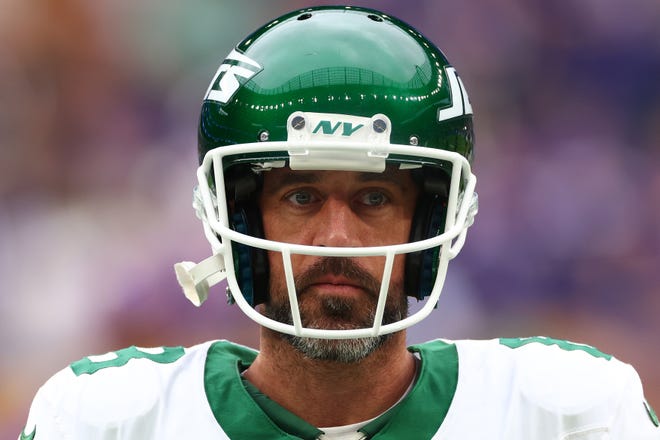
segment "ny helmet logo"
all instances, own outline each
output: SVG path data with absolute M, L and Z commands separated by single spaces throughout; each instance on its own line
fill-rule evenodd
M 354 126 L 352 122 L 341 121 L 333 122 L 329 120 L 320 120 L 314 129 L 312 134 L 316 134 L 320 132 L 326 135 L 334 135 L 341 125 L 342 129 L 341 134 L 343 136 L 351 136 L 358 130 L 365 126 L 362 124 L 358 124 Z
M 205 95 L 205 100 L 216 101 L 225 104 L 229 101 L 243 84 L 257 73 L 262 70 L 262 66 L 258 63 L 250 58 L 240 53 L 234 49 L 219 67 L 210 84 Z M 242 82 L 238 79 L 242 77 Z

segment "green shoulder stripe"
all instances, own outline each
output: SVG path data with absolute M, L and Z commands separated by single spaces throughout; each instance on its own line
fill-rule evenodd
M 22 431 L 21 432 L 19 439 L 20 440 L 32 440 L 35 438 L 36 432 L 36 426 L 35 426 L 30 434 L 26 435 L 24 430 Z
M 566 351 L 583 351 L 595 357 L 610 360 L 613 356 L 602 352 L 596 348 L 588 345 L 575 343 L 569 341 L 540 336 L 534 336 L 536 337 L 513 338 L 500 338 L 500 344 L 514 349 L 533 343 L 538 343 L 548 346 L 555 345 Z
M 141 347 L 132 346 L 127 348 L 97 356 L 89 356 L 70 364 L 70 368 L 77 377 L 83 374 L 93 374 L 103 369 L 123 366 L 133 359 L 148 359 L 154 362 L 163 364 L 175 362 L 185 354 L 185 349 L 179 346 L 175 347 L 140 348 Z
M 660 421 L 658 417 L 653 409 L 647 401 L 644 401 L 644 405 L 647 413 L 652 422 L 656 427 L 660 427 Z

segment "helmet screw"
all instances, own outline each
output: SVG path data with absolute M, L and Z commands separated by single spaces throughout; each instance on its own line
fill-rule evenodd
M 381 119 L 377 119 L 373 121 L 373 130 L 377 133 L 382 133 L 386 131 L 387 127 L 387 122 Z
M 409 139 L 409 144 L 413 146 L 417 146 L 419 143 L 419 139 L 417 136 L 413 135 L 411 135 Z
M 296 116 L 292 118 L 291 124 L 292 128 L 296 130 L 300 130 L 304 128 L 305 126 L 305 118 L 301 116 Z
M 260 142 L 265 142 L 269 140 L 269 134 L 268 130 L 262 130 L 261 132 L 260 130 L 258 137 Z

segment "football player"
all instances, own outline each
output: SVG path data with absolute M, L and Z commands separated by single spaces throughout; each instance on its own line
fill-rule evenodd
M 79 360 L 55 375 L 37 392 L 21 439 L 140 440 L 199 439 L 362 439 L 531 440 L 660 439 L 657 417 L 644 399 L 640 378 L 631 366 L 588 346 L 542 337 L 472 341 L 436 340 L 407 348 L 405 330 L 430 314 L 438 300 L 450 260 L 457 256 L 478 208 L 475 177 L 471 170 L 474 142 L 472 109 L 464 83 L 439 49 L 411 26 L 381 12 L 353 7 L 317 7 L 291 12 L 261 27 L 237 45 L 218 68 L 204 97 L 199 122 L 199 169 L 194 204 L 213 254 L 198 264 L 183 262 L 174 267 L 187 298 L 200 306 L 213 286 L 225 281 L 230 300 L 262 327 L 259 351 L 225 341 L 212 341 L 193 347 L 130 348 Z M 410 297 L 423 303 L 413 314 L 407 310 Z

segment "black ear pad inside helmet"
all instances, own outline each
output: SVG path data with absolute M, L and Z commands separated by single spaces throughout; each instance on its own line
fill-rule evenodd
M 258 192 L 261 187 L 261 178 L 246 167 L 237 167 L 227 173 L 226 186 L 230 217 L 230 227 L 234 230 L 243 234 L 260 238 L 264 237 L 262 220 L 257 201 Z M 266 302 L 268 289 L 269 269 L 267 254 L 266 250 L 239 243 L 233 242 L 232 249 L 236 279 L 246 301 L 253 306 Z
M 446 217 L 448 194 L 448 177 L 441 173 L 432 174 L 428 172 L 413 173 L 414 179 L 420 183 L 420 191 L 412 221 L 409 242 L 413 242 L 435 237 L 444 230 Z M 437 273 L 437 265 L 439 248 L 435 247 L 430 249 L 406 254 L 404 286 L 408 295 L 421 300 L 430 295 Z

